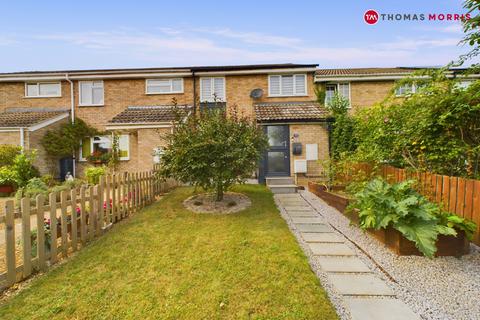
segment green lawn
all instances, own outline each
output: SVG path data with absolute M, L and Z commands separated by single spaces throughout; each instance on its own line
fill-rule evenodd
M 221 216 L 195 214 L 184 209 L 181 202 L 193 193 L 193 188 L 179 188 L 133 217 L 115 226 L 113 230 L 84 249 L 68 262 L 33 281 L 32 285 L 0 306 L 0 319 L 255 319 L 338 319 L 335 312 L 319 282 L 309 267 L 307 260 L 275 207 L 272 196 L 263 186 L 247 185 L 236 187 L 234 191 L 246 193 L 253 201 L 252 207 L 236 214 Z

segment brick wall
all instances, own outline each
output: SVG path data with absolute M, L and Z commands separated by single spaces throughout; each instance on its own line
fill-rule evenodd
M 360 81 L 356 82 L 350 82 L 351 98 L 351 104 L 354 109 L 360 108 L 369 107 L 379 102 L 388 97 L 392 90 L 394 86 L 394 81 L 365 81 L 361 82 Z
M 302 154 L 297 156 L 292 154 L 292 144 L 291 142 L 290 159 L 292 177 L 294 174 L 294 160 L 306 159 L 306 144 L 318 144 L 318 161 L 310 160 L 307 161 L 307 174 L 297 174 L 297 181 L 298 185 L 307 185 L 309 180 L 316 179 L 321 176 L 323 171 L 321 163 L 329 158 L 328 147 L 328 132 L 326 123 L 314 123 L 310 124 L 306 123 L 307 124 L 290 124 L 290 137 L 292 142 L 300 142 L 302 145 Z M 298 133 L 297 141 L 291 139 Z
M 20 82 L 8 83 L 4 82 L 0 83 L 0 112 L 7 108 L 20 108 L 24 107 L 29 108 L 40 107 L 57 108 L 61 109 L 70 108 L 70 86 L 68 82 L 61 81 L 62 97 L 38 98 L 29 98 L 25 97 L 25 82 Z
M 0 144 L 6 144 L 17 145 L 19 146 L 21 144 L 20 139 L 20 131 L 10 132 L 0 131 Z

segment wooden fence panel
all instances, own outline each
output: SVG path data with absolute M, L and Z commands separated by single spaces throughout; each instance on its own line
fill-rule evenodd
M 88 190 L 88 197 L 89 213 L 88 234 L 88 238 L 91 242 L 94 239 L 95 235 L 95 225 L 96 217 L 93 203 L 94 205 L 94 190 L 93 186 L 90 186 Z
M 36 198 L 36 205 L 37 213 L 36 211 L 37 229 L 37 250 L 38 266 L 41 271 L 46 270 L 46 252 L 45 243 L 46 241 L 44 215 L 44 205 L 45 199 L 44 195 L 39 194 Z
M 467 179 L 465 183 L 465 200 L 464 217 L 468 219 L 472 219 L 473 215 L 473 207 L 474 187 L 474 180 L 468 179 Z M 479 191 L 476 192 L 480 192 L 480 189 Z
M 15 231 L 14 205 L 13 200 L 8 200 L 5 205 L 6 219 L 5 218 L 6 230 L 5 234 L 6 250 L 6 257 L 7 279 L 7 285 L 13 285 L 16 281 L 16 252 L 15 248 L 16 244 Z
M 78 241 L 77 237 L 78 233 L 77 228 L 77 220 L 78 216 L 77 213 L 76 194 L 76 190 L 72 189 L 70 193 L 71 203 L 71 244 L 73 251 L 76 251 L 78 246 L 77 245 Z
M 68 237 L 67 218 L 67 191 L 61 191 L 60 195 L 61 211 L 61 221 L 60 219 L 61 227 L 61 241 L 62 255 L 64 258 L 67 257 L 68 249 L 68 242 L 67 235 Z
M 56 192 L 52 192 L 49 196 L 49 202 L 50 210 L 49 214 L 50 224 L 51 246 L 50 251 L 50 260 L 51 264 L 54 264 L 57 260 L 57 247 L 58 249 L 57 242 L 57 221 L 56 204 L 57 194 Z
M 80 192 L 80 236 L 82 244 L 82 246 L 85 246 L 87 241 L 87 236 L 86 238 L 87 232 L 87 221 L 86 202 L 85 204 L 86 199 L 85 194 L 85 187 L 81 185 Z
M 30 198 L 21 198 L 22 224 L 22 239 L 23 251 L 22 249 L 23 255 L 23 277 L 29 277 L 32 271 L 32 265 L 31 260 L 32 256 L 31 245 L 31 225 L 30 220 L 31 222 L 30 209 Z
M 457 178 L 457 191 L 456 210 L 456 214 L 462 217 L 466 216 L 465 215 L 464 211 L 465 207 L 465 179 L 461 178 Z
M 109 223 L 113 223 L 113 221 L 110 209 L 111 189 L 110 191 L 111 185 L 111 177 L 110 175 L 106 175 L 106 179 L 105 196 L 105 209 L 107 220 Z
M 99 218 L 99 228 L 102 229 L 104 228 L 106 223 L 105 218 L 105 216 L 103 207 L 105 195 L 104 192 L 105 178 L 103 175 L 99 180 L 98 188 L 97 193 L 97 206 Z
M 473 201 L 472 219 L 477 225 L 477 232 L 476 232 L 474 240 L 476 244 L 480 245 L 480 180 L 475 180 L 474 184 Z

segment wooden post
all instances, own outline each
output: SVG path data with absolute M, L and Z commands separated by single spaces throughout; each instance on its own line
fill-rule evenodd
M 36 198 L 37 222 L 37 253 L 39 270 L 44 271 L 46 268 L 46 249 L 45 245 L 46 241 L 45 231 L 44 212 L 44 203 L 45 199 L 44 195 L 39 194 Z
M 80 192 L 80 236 L 82 244 L 82 246 L 85 246 L 87 241 L 87 224 L 86 220 L 87 212 L 86 214 L 85 195 L 85 187 L 81 185 Z
M 77 250 L 78 236 L 77 220 L 78 216 L 77 212 L 76 195 L 76 190 L 75 188 L 70 191 L 71 199 L 71 211 L 72 209 L 71 218 L 71 236 L 73 252 Z
M 90 186 L 89 189 L 88 201 L 90 210 L 89 215 L 89 221 L 88 228 L 89 240 L 93 240 L 95 235 L 95 225 L 97 217 L 95 210 L 94 201 L 94 190 L 93 186 Z
M 95 187 L 94 185 L 93 195 L 94 195 L 92 199 L 93 212 L 95 212 L 95 227 L 97 236 L 100 236 L 102 233 L 102 226 L 101 228 L 102 221 L 100 220 L 101 214 L 101 208 L 99 204 L 98 198 L 100 197 L 99 186 L 100 185 L 96 185 Z
M 67 231 L 68 233 L 67 224 L 67 191 L 63 190 L 65 191 L 61 191 L 60 195 L 61 209 L 61 242 L 62 254 L 64 258 L 67 257 L 68 250 L 68 246 Z
M 99 182 L 97 190 L 97 205 L 99 218 L 100 228 L 103 228 L 105 225 L 105 218 L 103 206 L 104 202 L 104 193 L 105 177 L 101 176 L 99 180 Z
M 14 208 L 14 204 L 13 200 L 8 200 L 5 204 L 5 210 L 6 214 L 5 219 L 5 228 L 6 226 L 5 235 L 6 251 L 5 253 L 6 257 L 7 279 L 7 285 L 13 285 L 16 281 L 16 266 L 15 243 L 15 227 Z
M 126 214 L 129 215 L 131 214 L 131 198 L 132 194 L 131 189 L 131 184 L 130 173 L 127 172 L 126 175 L 126 200 L 127 198 L 126 207 Z
M 21 198 L 22 224 L 22 229 L 23 251 L 23 277 L 25 278 L 31 275 L 32 269 L 32 265 L 31 261 L 32 257 L 31 248 L 31 244 L 30 209 L 30 198 Z
M 135 210 L 137 213 L 140 208 L 140 191 L 139 174 L 137 171 L 135 174 Z
M 57 261 L 57 225 L 56 202 L 56 196 L 57 196 L 56 192 L 52 192 L 49 196 L 50 214 L 49 212 L 50 222 L 51 245 L 50 252 L 50 263 L 53 264 Z
M 107 219 L 106 220 L 111 223 L 113 223 L 113 220 L 110 211 L 110 200 L 111 196 L 110 192 L 111 182 L 111 177 L 110 175 L 106 175 L 106 184 L 105 193 L 106 191 L 105 200 L 105 205 L 106 203 L 105 210 Z
M 117 218 L 116 205 L 116 176 L 114 173 L 112 176 L 111 193 L 111 197 L 112 201 L 111 206 L 112 222 L 116 222 Z

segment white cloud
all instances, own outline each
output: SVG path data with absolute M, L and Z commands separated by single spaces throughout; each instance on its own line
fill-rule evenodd
M 112 56 L 112 63 L 126 66 L 151 65 L 163 66 L 174 65 L 182 66 L 191 65 L 205 65 L 259 63 L 299 62 L 318 63 L 322 66 L 337 67 L 372 66 L 443 65 L 458 57 L 460 49 L 457 45 L 460 39 L 452 37 L 440 38 L 400 38 L 393 41 L 369 46 L 353 47 L 316 46 L 299 38 L 287 37 L 251 32 L 241 32 L 228 29 L 201 29 L 158 28 L 158 33 L 145 33 L 132 30 L 124 30 L 112 32 L 94 32 L 60 33 L 34 36 L 37 40 L 57 42 L 92 50 L 92 56 L 99 55 Z M 224 39 L 234 39 L 234 45 Z

